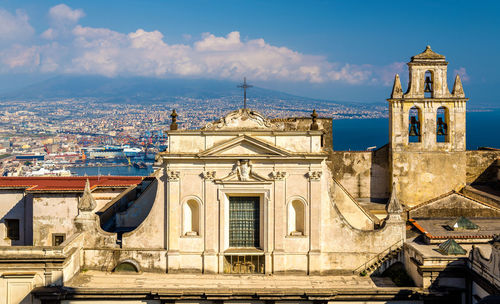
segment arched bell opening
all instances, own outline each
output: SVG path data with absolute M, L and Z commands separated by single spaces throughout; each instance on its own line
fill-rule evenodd
M 424 77 L 424 97 L 427 98 L 431 98 L 433 97 L 434 89 L 434 79 L 432 71 L 429 71 L 429 70 L 425 72 Z
M 420 108 L 419 108 L 415 106 L 409 110 L 409 124 L 408 128 L 409 132 L 409 142 L 412 143 L 416 143 L 421 142 L 421 136 L 422 138 L 421 129 L 421 117 L 422 117 Z
M 449 122 L 449 111 L 447 107 L 442 106 L 437 109 L 436 118 L 436 142 L 449 142 L 449 132 L 448 128 Z

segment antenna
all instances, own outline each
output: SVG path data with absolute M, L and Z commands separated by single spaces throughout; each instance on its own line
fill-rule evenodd
M 249 88 L 253 87 L 253 85 L 250 85 L 246 83 L 246 77 L 244 77 L 244 81 L 243 84 L 236 86 L 239 88 L 243 88 L 244 92 L 244 109 L 248 108 L 246 106 L 246 89 Z

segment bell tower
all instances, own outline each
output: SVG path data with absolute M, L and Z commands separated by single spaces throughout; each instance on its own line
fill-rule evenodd
M 426 191 L 433 192 L 439 186 L 443 189 L 453 190 L 457 185 L 462 183 L 461 169 L 454 172 L 461 176 L 458 181 L 441 174 L 447 179 L 436 183 L 439 178 L 439 174 L 455 156 L 460 164 L 455 163 L 455 167 L 462 164 L 462 158 L 466 149 L 466 100 L 460 78 L 457 74 L 451 94 L 448 88 L 447 79 L 447 62 L 444 56 L 436 53 L 428 45 L 424 52 L 412 57 L 408 64 L 409 72 L 409 80 L 407 92 L 403 93 L 399 75 L 395 76 L 391 98 L 387 99 L 389 103 L 389 143 L 392 179 L 400 187 L 399 191 L 403 196 L 402 201 L 410 205 L 412 201 L 418 201 L 435 196 L 436 192 L 426 195 Z M 427 187 L 425 190 L 415 188 Z
M 436 53 L 428 45 L 423 53 L 413 56 L 408 64 L 409 70 L 409 82 L 407 92 L 403 93 L 399 75 L 395 77 L 391 98 L 389 98 L 390 142 L 391 149 L 395 151 L 465 151 L 465 122 L 466 100 L 460 78 L 457 74 L 451 94 L 448 88 L 447 81 L 447 63 L 444 56 Z

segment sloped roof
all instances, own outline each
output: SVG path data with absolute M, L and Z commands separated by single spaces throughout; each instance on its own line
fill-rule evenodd
M 451 217 L 458 217 L 462 216 L 467 217 L 496 217 L 500 216 L 500 208 L 474 198 L 455 191 L 451 191 L 422 203 L 412 207 L 407 210 L 410 218 L 418 218 Z
M 438 60 L 443 61 L 445 60 L 445 56 L 437 53 L 433 51 L 429 45 L 427 45 L 425 50 L 421 53 L 412 57 L 411 59 L 412 61 L 427 60 Z
M 448 239 L 448 240 L 441 244 L 439 246 L 438 250 L 441 254 L 446 255 L 462 255 L 466 254 L 467 251 L 463 248 L 457 243 L 456 243 L 454 239 Z
M 75 177 L 71 177 L 0 177 L 0 189 L 8 189 L 19 188 L 34 192 L 39 191 L 74 191 L 81 192 L 84 190 L 86 181 L 88 178 L 91 190 L 97 187 L 127 187 L 141 183 L 144 177 L 132 176 L 81 176 Z

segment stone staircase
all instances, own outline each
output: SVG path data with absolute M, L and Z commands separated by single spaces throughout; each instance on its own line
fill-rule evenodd
M 392 245 L 356 269 L 353 273 L 363 276 L 368 276 L 373 274 L 377 275 L 382 273 L 388 268 L 395 263 L 402 260 L 403 248 L 403 241 L 401 240 L 396 243 Z

